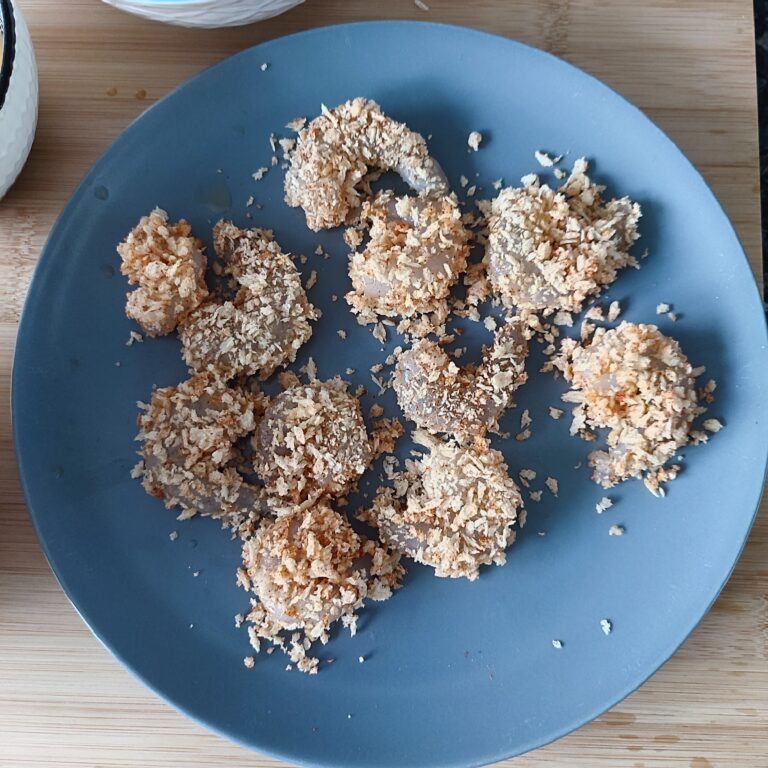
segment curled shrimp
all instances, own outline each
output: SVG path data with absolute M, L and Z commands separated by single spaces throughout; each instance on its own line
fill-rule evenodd
M 299 274 L 289 256 L 282 251 L 270 232 L 258 229 L 243 230 L 226 221 L 220 221 L 214 229 L 214 246 L 240 287 L 233 300 L 222 301 L 211 298 L 188 315 L 179 325 L 182 353 L 189 368 L 195 372 L 207 371 L 224 378 L 231 378 L 238 374 L 255 375 L 266 378 L 278 367 L 293 361 L 299 349 L 312 334 L 310 321 L 319 318 L 319 313 L 308 300 Z
M 587 162 L 581 158 L 575 164 L 571 175 L 560 189 L 554 190 L 533 176 L 523 188 L 504 188 L 492 202 L 486 256 L 488 275 L 494 291 L 506 305 L 548 314 L 560 310 L 579 313 L 588 297 L 597 295 L 617 278 L 617 271 L 623 267 L 639 265 L 627 251 L 638 238 L 637 224 L 641 214 L 640 206 L 626 197 L 603 202 L 604 187 L 593 183 L 586 174 Z
M 322 113 L 300 131 L 285 179 L 285 200 L 290 207 L 303 207 L 308 227 L 314 231 L 335 227 L 349 221 L 350 214 L 358 209 L 362 200 L 361 187 L 370 168 L 384 171 L 393 170 L 419 194 L 445 194 L 448 189 L 446 178 L 436 161 L 429 156 L 426 144 L 422 136 L 384 114 L 375 102 L 358 97 L 330 110 L 323 106 Z
M 134 474 L 141 477 L 145 489 L 149 494 L 163 499 L 166 507 L 182 507 L 182 519 L 198 514 L 219 518 L 237 529 L 250 530 L 265 507 L 262 489 L 247 482 L 236 468 L 243 458 L 235 443 L 255 429 L 257 419 L 263 410 L 263 396 L 232 387 L 210 376 L 194 376 L 175 387 L 168 387 L 155 390 L 148 405 L 144 405 L 138 419 L 139 432 L 136 439 L 142 442 L 141 460 Z
M 413 438 L 427 447 L 429 451 L 409 471 L 395 478 L 394 488 L 380 488 L 372 506 L 366 515 L 367 520 L 378 527 L 380 539 L 386 545 L 403 552 L 419 562 L 433 567 L 437 576 L 444 577 L 477 579 L 481 565 L 505 563 L 507 547 L 515 540 L 514 524 L 521 521 L 524 513 L 519 489 L 510 476 L 502 455 L 481 438 L 464 447 L 453 440 L 442 441 L 418 429 Z
M 495 429 L 499 418 L 512 404 L 513 392 L 526 381 L 525 362 L 528 353 L 527 332 L 522 318 L 515 318 L 497 330 L 493 344 L 483 349 L 483 361 L 479 367 L 471 366 L 458 367 L 438 344 L 428 340 L 421 340 L 400 355 L 394 372 L 393 385 L 399 404 L 407 418 L 416 422 L 417 426 L 433 433 L 448 433 L 462 440 L 484 434 L 490 429 Z
M 392 192 L 384 192 L 362 206 L 361 221 L 369 225 L 369 240 L 364 249 L 355 251 L 350 255 L 349 272 L 353 288 L 346 296 L 353 312 L 364 317 L 387 316 L 410 317 L 415 314 L 436 311 L 448 296 L 451 288 L 467 265 L 469 233 L 462 223 L 461 214 L 454 195 L 435 197 L 395 197 Z
M 629 478 L 658 470 L 689 442 L 693 421 L 704 410 L 698 403 L 694 369 L 677 342 L 661 333 L 656 326 L 622 322 L 616 329 L 598 329 L 588 345 L 576 345 L 556 363 L 572 387 L 562 399 L 575 404 L 571 433 L 594 438 L 593 429 L 608 428 L 607 449 L 593 451 L 588 458 L 595 482 L 607 488 Z
M 208 292 L 204 279 L 206 260 L 200 240 L 191 235 L 191 226 L 183 219 L 174 224 L 169 223 L 166 211 L 156 208 L 147 216 L 142 217 L 138 224 L 116 248 L 122 260 L 121 271 L 137 288 L 127 294 L 126 315 L 137 322 L 149 336 L 167 335 L 175 329 L 179 321 L 185 317 L 207 297 Z
M 372 541 L 362 539 L 342 516 L 323 500 L 315 505 L 264 522 L 252 537 L 244 543 L 242 552 L 247 584 L 259 600 L 247 618 L 253 623 L 251 634 L 285 647 L 280 633 L 285 630 L 298 631 L 304 635 L 306 641 L 295 644 L 289 653 L 301 671 L 312 673 L 317 672 L 317 660 L 307 656 L 306 652 L 313 641 L 327 642 L 330 626 L 337 621 L 354 628 L 357 612 L 367 599 L 386 600 L 397 587 L 404 571 L 399 562 L 399 553 L 391 553 Z

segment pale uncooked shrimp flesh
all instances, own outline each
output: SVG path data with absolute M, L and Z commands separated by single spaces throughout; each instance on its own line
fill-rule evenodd
M 153 392 L 150 403 L 144 406 L 138 418 L 139 432 L 136 439 L 142 442 L 141 459 L 136 474 L 142 477 L 144 487 L 147 492 L 164 500 L 166 507 L 182 507 L 182 518 L 200 514 L 222 519 L 237 529 L 254 524 L 265 507 L 262 489 L 248 483 L 236 469 L 242 458 L 235 442 L 252 432 L 263 409 L 263 396 L 227 385 L 212 377 L 201 375 L 190 378 L 177 386 L 158 389 Z
M 492 345 L 483 349 L 483 362 L 478 366 L 458 367 L 437 343 L 422 339 L 399 356 L 393 378 L 393 385 L 399 404 L 407 418 L 432 433 L 447 432 L 461 441 L 485 434 L 487 430 L 497 428 L 498 419 L 511 404 L 514 391 L 526 381 L 525 362 L 528 352 L 527 329 L 522 318 L 516 317 L 498 329 Z
M 384 114 L 375 102 L 358 97 L 330 110 L 324 107 L 321 114 L 300 131 L 285 179 L 285 199 L 289 206 L 303 208 L 308 228 L 316 231 L 347 223 L 362 201 L 361 187 L 370 168 L 386 171 L 393 170 L 416 192 L 422 194 L 444 194 L 449 190 L 446 178 L 437 162 L 429 156 L 426 143 L 422 136 Z
M 294 361 L 300 347 L 312 334 L 310 321 L 319 318 L 319 313 L 308 300 L 298 272 L 290 257 L 282 251 L 270 232 L 258 229 L 243 230 L 226 221 L 219 221 L 214 230 L 214 246 L 240 287 L 233 300 L 222 301 L 211 298 L 189 314 L 178 326 L 184 359 L 192 372 L 210 372 L 225 379 L 239 375 L 258 375 L 265 379 L 278 367 Z
M 357 397 L 348 392 L 346 383 L 338 377 L 324 382 L 317 381 L 287 389 L 271 399 L 252 439 L 254 468 L 271 494 L 292 504 L 303 503 L 323 495 L 337 496 L 347 491 L 368 466 L 372 458 L 372 449 Z
M 355 314 L 372 316 L 395 316 L 410 317 L 415 314 L 435 311 L 448 296 L 452 285 L 466 268 L 470 234 L 461 222 L 461 214 L 454 195 L 435 197 L 395 197 L 392 192 L 385 192 L 363 205 L 361 221 L 368 225 L 369 240 L 364 248 L 350 254 L 349 269 L 353 290 L 345 296 Z
M 506 188 L 492 201 L 485 261 L 493 290 L 505 305 L 548 313 L 559 311 L 580 312 L 587 298 L 598 294 L 615 280 L 619 269 L 639 264 L 627 251 L 638 238 L 637 224 L 641 214 L 640 206 L 625 197 L 604 203 L 601 197 L 605 187 L 594 184 L 586 174 L 587 164 L 582 158 L 576 162 L 571 175 L 559 190 L 554 190 L 533 176 L 523 188 Z
M 142 217 L 138 224 L 117 247 L 121 260 L 121 271 L 128 279 L 129 283 L 138 287 L 127 294 L 126 315 L 137 322 L 148 336 L 161 336 L 172 332 L 180 321 L 209 295 L 204 279 L 206 261 L 201 242 L 191 234 L 191 226 L 183 219 L 174 224 L 169 223 L 166 211 L 156 208 L 147 216 Z
M 510 477 L 502 455 L 481 438 L 469 445 L 462 446 L 452 440 L 442 441 L 418 429 L 413 437 L 428 448 L 428 453 L 406 473 L 396 477 L 394 489 L 381 487 L 366 518 L 378 528 L 381 541 L 388 546 L 400 550 L 419 562 L 433 567 L 437 576 L 477 579 L 481 565 L 493 564 L 502 565 L 506 559 L 506 549 L 515 539 L 514 524 L 523 518 L 522 500 L 518 487 Z

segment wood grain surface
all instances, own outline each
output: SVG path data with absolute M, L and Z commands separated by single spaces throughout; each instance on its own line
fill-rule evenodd
M 127 16 L 94 0 L 21 0 L 37 50 L 41 91 L 40 125 L 30 160 L 17 184 L 0 204 L 0 400 L 7 404 L 16 326 L 28 281 L 50 227 L 77 182 L 113 138 L 147 106 L 204 67 L 253 44 L 300 29 L 360 19 L 388 17 L 444 21 L 487 29 L 549 50 L 604 80 L 648 113 L 677 142 L 708 179 L 736 227 L 757 273 L 760 269 L 759 197 L 752 0 L 665 0 L 609 2 L 594 0 L 479 0 L 428 0 L 430 11 L 422 11 L 409 0 L 311 0 L 277 19 L 239 29 L 198 31 L 163 26 Z M 35 539 L 19 489 L 7 405 L 0 418 L 0 767 L 49 766 L 159 768 L 182 766 L 276 766 L 280 764 L 230 744 L 176 713 L 133 679 L 92 637 L 54 581 Z M 766 768 L 768 762 L 768 516 L 764 507 L 740 561 L 714 608 L 673 659 L 642 688 L 601 718 L 558 742 L 503 765 L 524 768 L 559 766 L 567 768 Z

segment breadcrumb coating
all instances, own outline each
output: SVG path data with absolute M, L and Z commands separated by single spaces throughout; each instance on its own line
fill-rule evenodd
M 470 234 L 463 224 L 455 196 L 451 195 L 434 198 L 397 197 L 390 190 L 363 204 L 361 221 L 368 224 L 369 241 L 363 250 L 357 250 L 350 254 L 349 273 L 354 288 L 345 296 L 354 313 L 375 323 L 377 316 L 393 316 L 410 317 L 415 314 L 438 311 L 449 295 L 451 287 L 466 269 Z
M 246 482 L 235 468 L 243 459 L 235 443 L 254 430 L 264 405 L 264 396 L 232 387 L 210 376 L 200 375 L 191 378 L 174 387 L 155 389 L 149 404 L 140 404 L 141 412 L 138 418 L 139 432 L 136 439 L 142 442 L 141 459 L 135 474 L 142 477 L 144 488 L 149 494 L 163 499 L 167 508 L 178 506 L 182 508 L 182 519 L 198 513 L 223 519 L 225 523 L 244 530 L 257 521 L 260 513 L 265 507 L 261 489 Z
M 139 286 L 127 294 L 126 315 L 138 323 L 148 336 L 165 336 L 174 330 L 179 322 L 209 295 L 204 279 L 206 261 L 201 241 L 191 235 L 191 226 L 183 219 L 169 225 L 167 212 L 157 207 L 147 216 L 142 217 L 138 224 L 116 248 L 122 260 L 120 272 L 127 277 L 130 284 Z
M 350 217 L 359 207 L 363 198 L 363 189 L 369 169 L 397 172 L 417 193 L 445 194 L 448 188 L 444 174 L 437 163 L 429 156 L 426 144 L 422 136 L 384 114 L 375 102 L 358 97 L 330 110 L 322 105 L 322 113 L 299 132 L 296 147 L 290 157 L 290 165 L 285 178 L 285 200 L 290 207 L 303 207 L 308 228 L 316 231 L 349 223 Z
M 293 361 L 299 349 L 312 335 L 311 321 L 319 318 L 319 312 L 308 300 L 298 272 L 288 255 L 284 253 L 269 231 L 257 229 L 243 230 L 226 221 L 219 221 L 214 230 L 214 245 L 217 253 L 225 262 L 240 287 L 233 301 L 207 300 L 187 317 L 179 326 L 183 357 L 192 372 L 207 371 L 225 379 L 240 375 L 258 375 L 264 380 L 277 368 Z
M 299 630 L 301 634 L 292 636 L 291 649 L 286 651 L 301 671 L 312 673 L 317 671 L 318 662 L 306 654 L 313 641 L 327 642 L 329 627 L 340 618 L 345 625 L 355 628 L 356 613 L 363 605 L 365 599 L 386 600 L 397 587 L 404 571 L 399 562 L 399 554 L 389 552 L 374 542 L 363 540 L 342 516 L 324 500 L 314 506 L 264 522 L 252 538 L 243 544 L 243 563 L 247 577 L 245 583 L 259 599 L 249 615 L 253 648 L 260 649 L 259 637 L 285 648 L 285 641 L 280 633 L 286 630 Z
M 656 472 L 677 453 L 680 448 L 690 442 L 694 419 L 705 410 L 699 404 L 695 384 L 695 371 L 676 340 L 665 336 L 656 326 L 623 322 L 617 328 L 609 330 L 598 328 L 589 344 L 564 343 L 562 354 L 554 361 L 572 387 L 562 399 L 575 404 L 571 433 L 595 438 L 591 430 L 608 428 L 607 450 L 596 450 L 590 454 L 589 463 L 593 470 L 593 480 L 607 489 L 626 479 Z M 656 477 L 649 482 L 657 487 Z M 667 474 L 659 479 L 673 479 Z
M 537 176 L 526 177 L 527 185 L 521 188 L 506 188 L 492 201 L 486 255 L 488 274 L 494 291 L 505 305 L 548 313 L 559 311 L 579 312 L 587 298 L 598 294 L 616 279 L 618 269 L 629 266 L 638 267 L 637 261 L 627 251 L 638 238 L 637 224 L 641 214 L 640 206 L 626 197 L 603 202 L 604 187 L 593 183 L 587 175 L 588 162 L 582 158 L 575 163 L 571 175 L 557 191 L 540 184 Z
M 386 545 L 400 550 L 421 563 L 431 566 L 439 577 L 465 577 L 471 580 L 478 578 L 480 566 L 491 564 L 502 565 L 506 560 L 506 549 L 516 538 L 513 526 L 524 513 L 519 489 L 510 476 L 502 455 L 481 438 L 466 447 L 450 440 L 444 442 L 417 429 L 413 438 L 429 448 L 429 452 L 406 472 L 395 477 L 394 488 L 380 488 L 372 506 L 365 514 L 367 520 L 378 527 L 381 540 Z
M 368 467 L 373 454 L 358 398 L 347 391 L 347 383 L 337 377 L 326 382 L 314 381 L 307 385 L 289 388 L 272 398 L 252 439 L 254 468 L 270 493 L 293 504 L 314 500 L 323 495 L 337 496 L 346 492 Z
M 483 363 L 479 366 L 469 365 L 459 368 L 438 344 L 423 338 L 399 356 L 393 378 L 393 385 L 399 404 L 407 418 L 432 433 L 447 432 L 461 441 L 484 435 L 489 429 L 494 431 L 503 412 L 513 404 L 513 392 L 526 381 L 525 363 L 528 353 L 528 329 L 522 318 L 515 318 L 495 331 L 494 344 L 483 349 Z

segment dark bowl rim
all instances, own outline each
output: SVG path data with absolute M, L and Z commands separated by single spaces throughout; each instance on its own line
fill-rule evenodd
M 2 22 L 3 36 L 2 59 L 0 63 L 0 110 L 3 107 L 8 90 L 12 73 L 16 46 L 15 23 L 12 0 L 0 0 L 0 21 Z

